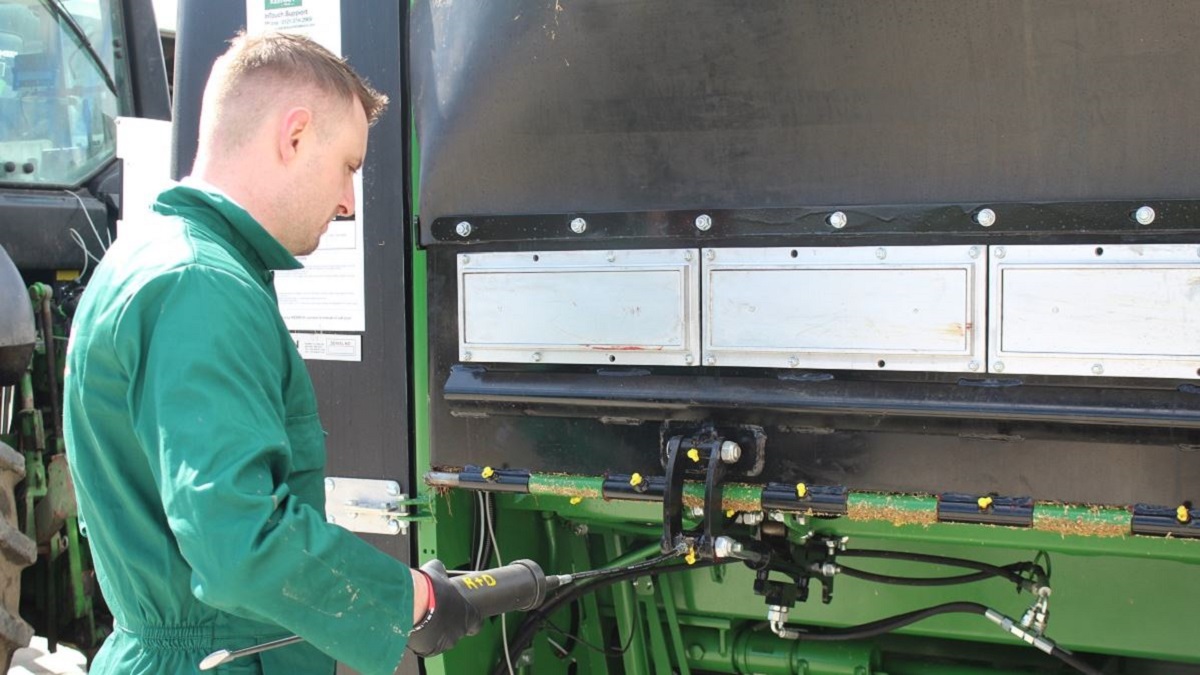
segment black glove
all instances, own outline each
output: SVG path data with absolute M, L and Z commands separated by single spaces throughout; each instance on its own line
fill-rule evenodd
M 463 597 L 457 587 L 452 584 L 444 566 L 440 560 L 433 560 L 419 569 L 430 581 L 432 586 L 427 613 L 409 636 L 408 648 L 420 657 L 431 657 L 452 648 L 462 637 L 478 633 L 482 624 L 482 619 L 477 609 Z

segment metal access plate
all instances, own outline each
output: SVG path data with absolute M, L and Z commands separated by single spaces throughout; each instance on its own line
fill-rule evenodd
M 704 362 L 708 365 L 844 369 L 958 371 L 982 370 L 985 351 L 985 248 L 968 246 L 933 246 L 921 247 L 766 248 L 705 249 Z
M 1133 377 L 1196 378 L 1200 364 L 1200 247 L 1193 245 L 1102 245 L 991 247 L 990 258 L 991 314 L 989 344 L 990 370 L 1014 373 Z
M 699 300 L 698 251 L 687 249 L 667 250 L 569 251 L 463 254 L 458 257 L 459 356 L 462 361 L 634 365 L 690 365 L 699 360 Z
M 396 535 L 407 532 L 409 524 L 406 519 L 408 508 L 399 504 L 407 498 L 398 482 L 390 480 L 329 477 L 325 479 L 326 496 L 326 513 L 327 521 L 354 532 Z

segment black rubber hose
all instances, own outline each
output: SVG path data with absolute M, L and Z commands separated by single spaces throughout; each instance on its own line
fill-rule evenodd
M 958 567 L 976 570 L 1005 578 L 1022 587 L 1026 586 L 1030 582 L 1013 569 L 1015 566 L 1002 567 L 977 561 L 933 555 L 883 550 L 855 549 L 838 552 L 838 557 L 854 557 L 901 560 Z M 1027 570 L 1033 572 L 1039 584 L 1048 585 L 1048 576 L 1042 567 L 1034 563 L 1029 563 Z
M 878 583 L 924 587 L 944 586 L 971 583 L 999 577 L 1012 581 L 1008 574 L 998 574 L 990 570 L 979 571 L 970 574 L 942 577 L 902 577 L 873 573 L 842 565 L 838 565 L 839 572 L 847 576 Z M 1023 562 L 1005 566 L 997 569 L 1004 571 L 1015 573 L 1032 570 L 1034 563 Z
M 610 568 L 604 568 L 576 573 L 571 575 L 576 583 L 588 579 L 600 578 L 621 573 L 640 571 L 648 569 L 652 569 L 669 560 L 680 557 L 682 553 L 673 551 L 650 559 L 622 567 Z
M 843 641 L 873 638 L 888 633 L 917 622 L 939 615 L 953 613 L 965 613 L 985 615 L 989 608 L 981 604 L 972 602 L 951 602 L 910 612 L 847 628 L 825 630 L 818 632 L 801 632 L 797 639 L 801 641 Z
M 671 565 L 648 569 L 637 569 L 617 568 L 610 574 L 597 578 L 589 583 L 577 585 L 561 591 L 537 610 L 527 614 L 525 619 L 509 644 L 509 652 L 514 655 L 520 654 L 529 646 L 544 622 L 564 605 L 574 601 L 585 595 L 627 579 L 701 569 L 738 561 L 733 558 L 717 561 L 705 561 L 690 565 Z M 507 664 L 502 661 L 497 663 L 491 675 L 507 675 Z
M 1088 664 L 1072 653 L 1056 646 L 1052 648 L 1051 655 L 1057 658 L 1069 666 L 1086 675 L 1104 675 L 1100 670 Z

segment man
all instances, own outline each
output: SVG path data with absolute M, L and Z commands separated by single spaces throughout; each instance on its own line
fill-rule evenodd
M 65 391 L 65 431 L 71 467 L 102 590 L 115 618 L 115 630 L 98 655 L 91 673 L 152 674 L 195 672 L 199 661 L 213 650 L 243 648 L 296 633 L 308 642 L 248 657 L 235 672 L 279 674 L 333 673 L 335 658 L 366 674 L 394 672 L 406 646 L 422 656 L 437 653 L 479 629 L 479 615 L 451 585 L 439 563 L 414 571 L 326 521 L 324 515 L 324 438 L 308 373 L 278 312 L 272 271 L 302 267 L 294 256 L 313 252 L 332 217 L 354 212 L 353 175 L 363 164 L 369 127 L 388 103 L 341 61 L 310 40 L 286 34 L 237 38 L 214 66 L 203 97 L 198 154 L 190 177 L 158 197 L 147 236 L 120 238 L 95 272 L 74 320 Z

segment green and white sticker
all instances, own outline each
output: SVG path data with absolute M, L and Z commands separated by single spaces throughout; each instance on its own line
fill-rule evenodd
M 272 31 L 295 33 L 307 36 L 341 57 L 341 2 L 337 0 L 247 0 L 247 32 L 251 34 Z

